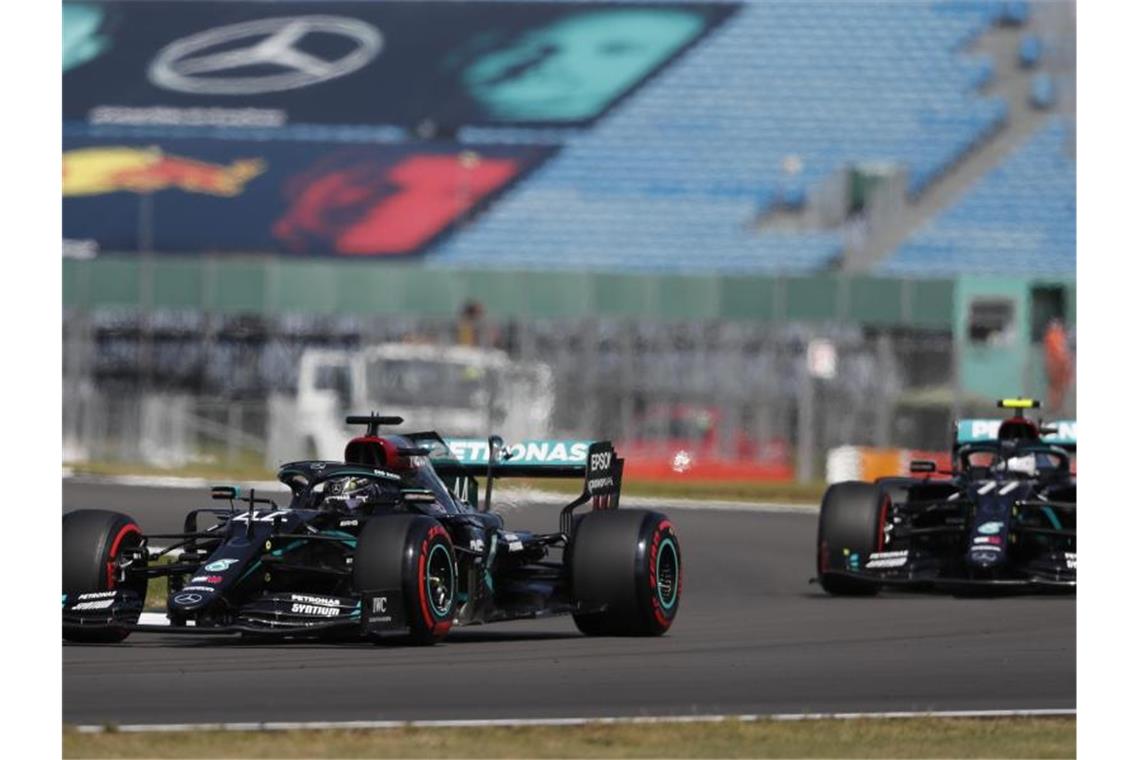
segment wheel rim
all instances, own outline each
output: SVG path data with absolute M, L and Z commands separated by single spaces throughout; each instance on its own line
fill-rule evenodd
M 424 582 L 428 600 L 433 612 L 438 617 L 445 617 L 449 615 L 454 594 L 454 569 L 448 552 L 444 543 L 434 544 L 429 554 Z
M 111 541 L 108 551 L 108 555 L 106 563 L 106 586 L 108 590 L 113 590 L 117 585 L 116 577 L 117 573 L 118 558 L 124 548 L 132 548 L 138 545 L 141 532 L 138 526 L 132 522 L 121 527 Z M 145 598 L 145 586 L 143 595 Z
M 661 543 L 657 554 L 656 571 L 656 594 L 663 609 L 669 610 L 676 604 L 678 592 L 679 560 L 675 543 L 672 538 L 665 538 Z

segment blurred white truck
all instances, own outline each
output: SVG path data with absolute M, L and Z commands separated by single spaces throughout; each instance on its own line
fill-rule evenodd
M 549 366 L 536 362 L 514 362 L 503 351 L 470 347 L 399 343 L 378 345 L 360 350 L 307 349 L 301 356 L 295 399 L 275 398 L 270 406 L 270 437 L 267 455 L 271 465 L 293 458 L 341 459 L 345 443 L 352 433 L 343 422 L 346 415 L 374 412 L 405 417 L 404 431 L 435 430 L 454 437 L 483 437 L 495 432 L 510 441 L 547 436 L 553 407 L 553 377 Z

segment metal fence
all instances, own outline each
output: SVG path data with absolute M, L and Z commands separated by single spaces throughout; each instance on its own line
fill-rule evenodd
M 162 468 L 176 468 L 188 465 L 265 466 L 267 411 L 265 403 L 256 401 L 219 400 L 201 396 L 155 391 L 124 395 L 86 382 L 76 384 L 65 381 L 63 405 L 63 446 L 65 462 L 113 462 L 145 465 Z
M 953 341 L 946 332 L 875 331 L 852 326 L 695 321 L 675 323 L 591 319 L 528 321 L 517 320 L 284 316 L 275 318 L 183 312 L 73 312 L 64 316 L 64 455 L 70 459 L 144 462 L 164 466 L 194 462 L 269 462 L 270 398 L 288 397 L 296 389 L 299 358 L 308 347 L 354 348 L 391 342 L 472 343 L 505 351 L 513 360 L 546 363 L 554 377 L 553 410 L 546 434 L 644 442 L 700 436 L 724 458 L 783 457 L 804 478 L 817 476 L 828 448 L 848 444 L 943 448 L 951 417 L 963 404 L 955 391 Z M 823 346 L 822 365 L 813 377 L 807 358 L 810 345 Z

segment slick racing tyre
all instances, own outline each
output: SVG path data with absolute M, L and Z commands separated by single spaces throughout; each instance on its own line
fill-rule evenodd
M 682 565 L 679 541 L 671 523 L 664 515 L 651 511 L 618 509 L 591 512 L 579 519 L 574 533 L 569 560 L 575 601 L 589 611 L 573 615 L 578 630 L 587 635 L 657 636 L 666 633 L 678 612 L 682 583 Z
M 443 639 L 450 630 L 454 616 L 458 585 L 455 556 L 450 537 L 438 521 L 423 515 L 399 514 L 372 518 L 366 523 L 359 536 L 353 563 L 353 584 L 358 592 L 399 590 L 408 629 L 407 642 L 418 645 L 431 645 Z
M 859 579 L 848 577 L 837 573 L 848 568 L 851 557 L 856 555 L 864 561 L 872 553 L 878 550 L 880 533 L 889 495 L 874 484 L 852 481 L 831 485 L 824 495 L 818 525 L 817 550 L 817 571 L 820 584 L 827 593 L 839 596 L 866 596 L 878 593 L 880 585 Z
M 70 600 L 84 593 L 110 591 L 116 589 L 115 568 L 117 559 L 125 549 L 138 547 L 141 542 L 142 534 L 136 522 L 126 515 L 104 510 L 79 510 L 64 514 L 62 529 L 62 592 Z M 130 633 L 126 629 L 110 628 L 85 629 L 77 626 L 68 626 L 63 628 L 63 638 L 69 641 L 111 643 L 122 641 Z M 127 587 L 145 600 L 147 585 L 145 577 L 128 582 Z

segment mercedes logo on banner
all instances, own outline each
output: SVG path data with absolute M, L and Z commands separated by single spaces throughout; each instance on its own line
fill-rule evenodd
M 184 93 L 210 95 L 253 95 L 297 89 L 347 75 L 363 67 L 376 58 L 382 48 L 383 36 L 377 28 L 359 19 L 335 16 L 311 15 L 262 19 L 213 28 L 172 42 L 159 51 L 148 70 L 148 78 L 155 86 Z M 308 35 L 336 35 L 348 41 L 350 50 L 336 57 L 326 57 L 302 50 L 301 43 Z

